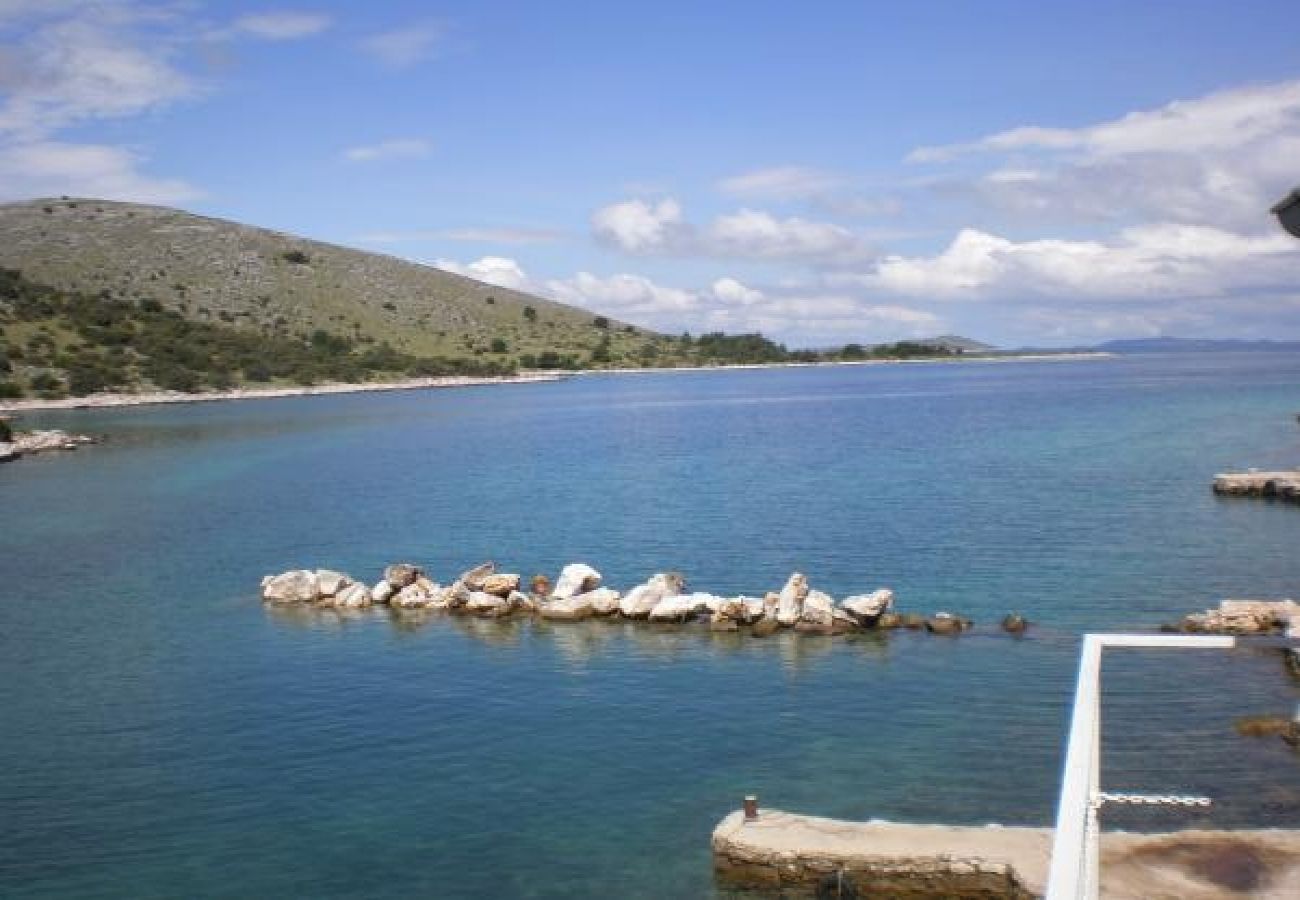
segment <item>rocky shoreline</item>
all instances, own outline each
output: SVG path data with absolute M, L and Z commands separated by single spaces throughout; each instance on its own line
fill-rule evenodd
M 0 400 L 0 412 L 60 409 L 94 409 L 180 403 L 193 403 L 389 391 L 395 391 L 505 384 L 527 384 L 558 381 L 570 376 L 549 371 L 508 376 L 453 376 L 420 378 L 389 382 L 357 383 L 336 383 L 308 386 L 265 388 L 250 388 L 192 393 L 176 391 L 160 391 L 133 393 L 97 393 L 86 396 L 55 399 Z
M 676 625 L 706 620 L 711 631 L 744 632 L 760 638 L 784 629 L 806 634 L 835 635 L 867 630 L 902 628 L 956 636 L 972 627 L 971 619 L 944 611 L 928 615 L 897 611 L 892 590 L 882 588 L 836 601 L 826 593 L 812 588 L 803 573 L 793 573 L 779 591 L 766 592 L 762 597 L 742 596 L 725 597 L 705 592 L 688 592 L 684 577 L 674 572 L 660 573 L 624 592 L 603 585 L 602 573 L 582 562 L 565 566 L 553 583 L 546 575 L 534 575 L 526 584 L 520 574 L 499 572 L 492 561 L 467 570 L 445 587 L 429 578 L 422 567 L 409 563 L 390 564 L 373 587 L 344 573 L 326 569 L 288 571 L 262 579 L 261 595 L 265 604 L 353 610 L 385 605 L 395 611 L 433 610 L 486 618 L 529 616 L 556 622 L 576 622 L 594 618 L 613 618 Z M 1009 633 L 1023 633 L 1029 622 L 1015 613 L 1004 618 L 1000 626 Z
M 75 450 L 82 446 L 98 443 L 98 439 L 90 436 L 74 434 L 60 430 L 39 430 L 27 432 L 14 432 L 10 441 L 0 442 L 0 463 L 14 461 L 25 455 L 32 455 L 46 452 Z

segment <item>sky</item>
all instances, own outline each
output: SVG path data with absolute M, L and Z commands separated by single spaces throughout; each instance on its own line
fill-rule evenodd
M 1300 243 L 1281 232 L 1267 210 L 1300 182 L 1300 69 L 1294 0 L 1222 2 L 688 2 L 222 2 L 187 0 L 0 0 L 0 202 L 63 195 L 163 204 L 426 263 L 663 331 L 760 331 L 795 348 L 960 334 L 1005 346 L 1065 346 L 1157 335 L 1300 339 Z

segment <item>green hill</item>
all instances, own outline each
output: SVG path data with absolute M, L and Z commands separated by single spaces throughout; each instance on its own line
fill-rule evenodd
M 587 311 L 399 259 L 161 207 L 73 198 L 0 205 L 0 266 L 20 271 L 28 281 L 67 291 L 153 301 L 191 321 L 233 326 L 263 334 L 304 337 L 320 331 L 368 344 L 386 342 L 395 350 L 423 357 L 463 358 L 488 355 L 508 363 L 549 352 L 584 362 L 604 341 L 611 357 L 631 359 L 659 336 L 600 318 Z

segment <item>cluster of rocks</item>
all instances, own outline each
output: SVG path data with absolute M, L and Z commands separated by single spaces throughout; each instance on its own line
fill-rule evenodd
M 74 450 L 83 445 L 97 443 L 96 439 L 90 436 L 73 434 L 60 430 L 35 430 L 37 431 L 13 432 L 11 441 L 0 442 L 0 462 L 14 461 L 22 456 L 57 450 Z
M 498 572 L 494 563 L 487 562 L 465 572 L 445 587 L 430 579 L 421 567 L 407 563 L 390 564 L 373 587 L 333 570 L 294 570 L 262 579 L 263 601 L 273 604 L 305 604 L 321 608 L 358 609 L 384 604 L 395 610 L 441 610 L 490 617 L 530 614 L 547 620 L 573 622 L 602 616 L 674 624 L 705 620 L 714 631 L 738 631 L 744 628 L 760 638 L 782 629 L 825 635 L 877 628 L 923 629 L 938 634 L 959 634 L 972 626 L 969 619 L 943 611 L 930 616 L 895 611 L 893 591 L 886 589 L 848 597 L 838 604 L 828 594 L 811 588 L 805 576 L 795 572 L 780 590 L 760 597 L 743 596 L 725 597 L 703 592 L 687 592 L 684 578 L 678 573 L 660 573 L 624 593 L 603 585 L 602 574 L 586 563 L 566 565 L 553 583 L 545 575 L 535 575 L 525 587 L 521 575 Z M 1022 632 L 1028 623 L 1014 614 L 1003 620 L 1004 630 Z
M 1249 635 L 1282 634 L 1289 638 L 1300 639 L 1300 604 L 1293 600 L 1253 600 L 1229 599 L 1221 602 L 1219 607 L 1186 616 L 1176 624 L 1163 626 L 1162 630 L 1169 632 L 1201 634 Z
M 1213 481 L 1213 489 L 1216 494 L 1232 496 L 1248 496 L 1270 498 L 1293 502 L 1300 502 L 1300 470 L 1290 471 L 1261 472 L 1253 470 L 1245 473 L 1228 473 L 1216 475 Z

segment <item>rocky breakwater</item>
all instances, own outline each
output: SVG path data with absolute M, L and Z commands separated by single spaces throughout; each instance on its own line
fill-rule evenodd
M 0 419 L 0 462 L 8 462 L 16 460 L 23 456 L 53 451 L 63 451 L 74 450 L 85 445 L 97 443 L 97 439 L 86 435 L 80 435 L 58 430 L 15 431 L 10 428 L 4 421 Z
M 1254 470 L 1244 473 L 1226 473 L 1215 475 L 1213 482 L 1213 490 L 1216 494 L 1228 496 L 1246 496 L 1268 498 L 1300 503 L 1300 470 L 1260 472 Z
M 545 574 L 531 577 L 526 591 L 520 574 L 498 572 L 494 562 L 487 562 L 461 573 L 445 587 L 429 577 L 423 567 L 408 563 L 389 565 L 373 587 L 334 569 L 294 570 L 263 578 L 262 597 L 267 604 L 293 604 L 328 609 L 359 609 L 384 605 L 396 612 L 427 610 L 495 618 L 521 614 L 555 622 L 574 622 L 597 618 L 633 620 L 662 625 L 706 624 L 714 632 L 744 632 L 760 638 L 785 629 L 805 634 L 834 635 L 873 629 L 909 628 L 939 634 L 959 634 L 971 627 L 970 619 L 944 612 L 928 616 L 894 611 L 894 594 L 889 588 L 850 596 L 837 603 L 830 595 L 812 588 L 804 574 L 793 573 L 781 589 L 758 596 L 721 596 L 706 592 L 688 592 L 684 576 L 674 572 L 659 573 L 624 592 L 604 585 L 602 573 L 584 562 L 566 565 L 553 582 Z

